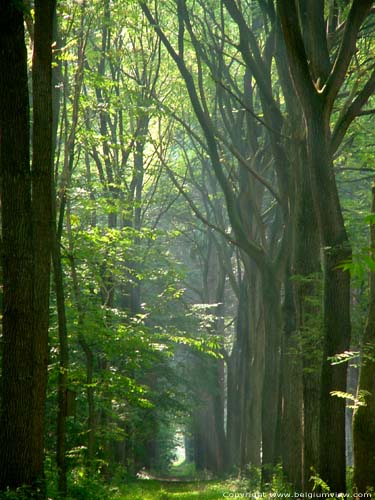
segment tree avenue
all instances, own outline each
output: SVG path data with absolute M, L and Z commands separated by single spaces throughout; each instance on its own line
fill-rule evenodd
M 172 0 L 168 2 L 137 0 L 2 2 L 0 21 L 0 106 L 1 286 L 0 498 L 130 498 L 133 477 L 233 478 L 226 486 L 265 492 L 321 492 L 366 494 L 375 488 L 374 285 L 374 164 L 375 50 L 373 32 L 375 6 L 372 0 Z

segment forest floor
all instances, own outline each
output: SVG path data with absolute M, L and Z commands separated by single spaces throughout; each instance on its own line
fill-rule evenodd
M 195 481 L 157 480 L 138 480 L 128 484 L 122 488 L 120 494 L 113 499 L 120 500 L 216 500 L 226 498 L 233 498 L 237 488 L 235 483 L 220 481 Z

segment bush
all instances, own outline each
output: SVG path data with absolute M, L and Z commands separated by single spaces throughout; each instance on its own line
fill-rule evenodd
M 41 490 L 37 488 L 33 489 L 27 486 L 23 486 L 13 490 L 9 490 L 5 492 L 0 492 L 0 500 L 29 500 L 36 499 L 40 498 L 40 492 Z
M 110 500 L 118 490 L 106 484 L 101 476 L 97 474 L 92 474 L 88 475 L 83 469 L 79 468 L 80 469 L 74 469 L 69 476 L 68 483 L 68 500 Z

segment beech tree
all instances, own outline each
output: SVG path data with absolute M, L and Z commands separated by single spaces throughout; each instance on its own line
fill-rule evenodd
M 375 88 L 374 72 L 354 99 L 332 133 L 331 128 L 332 111 L 339 92 L 345 80 L 348 68 L 356 49 L 356 42 L 361 26 L 369 13 L 373 2 L 352 2 L 341 43 L 333 65 L 330 61 L 324 23 L 324 2 L 315 2 L 313 6 L 303 1 L 299 8 L 310 22 L 301 28 L 297 7 L 291 9 L 289 3 L 279 0 L 278 7 L 292 76 L 304 115 L 309 171 L 309 175 L 323 254 L 324 297 L 323 304 L 324 343 L 320 409 L 320 446 L 319 469 L 322 477 L 335 491 L 344 491 L 346 483 L 345 472 L 345 402 L 331 395 L 334 390 L 346 392 L 346 365 L 331 366 L 330 358 L 350 348 L 350 275 L 339 265 L 350 257 L 350 245 L 346 232 L 333 171 L 333 154 L 349 125 L 357 115 Z

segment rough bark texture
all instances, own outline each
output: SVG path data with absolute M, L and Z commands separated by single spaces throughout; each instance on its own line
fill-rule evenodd
M 26 46 L 24 39 L 23 14 L 13 2 L 2 1 L 0 52 L 1 86 L 0 101 L 1 164 L 4 255 L 4 307 L 3 324 L 4 340 L 2 382 L 2 399 L 1 446 L 2 452 L 0 466 L 0 487 L 25 485 L 34 486 L 43 498 L 44 419 L 47 377 L 48 349 L 49 291 L 51 249 L 52 195 L 52 110 L 51 49 L 54 2 L 36 0 L 35 6 L 34 48 L 32 73 L 33 79 L 33 166 L 30 174 L 29 146 L 30 142 Z
M 29 154 L 29 111 L 26 49 L 24 41 L 24 29 L 22 12 L 18 10 L 13 2 L 2 0 L 1 5 L 0 30 L 0 154 L 1 180 L 3 256 L 3 353 L 1 397 L 2 405 L 0 428 L 0 489 L 19 486 L 23 484 L 31 484 L 41 476 L 42 472 L 40 465 L 41 459 L 33 450 L 34 439 L 33 432 L 34 419 L 29 417 L 34 413 L 33 332 L 34 325 L 33 290 L 34 267 L 33 256 L 31 207 L 31 184 Z

